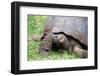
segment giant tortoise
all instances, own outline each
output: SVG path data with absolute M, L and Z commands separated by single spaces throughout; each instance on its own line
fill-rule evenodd
M 87 52 L 88 46 L 88 18 L 86 17 L 70 16 L 48 16 L 47 22 L 45 27 L 44 30 L 43 36 L 41 37 L 41 41 L 42 41 L 40 45 L 40 52 L 42 52 L 42 54 L 47 54 L 53 49 L 67 50 L 68 52 L 72 51 L 70 52 L 74 52 L 81 58 L 87 58 L 88 54 L 88 50 Z

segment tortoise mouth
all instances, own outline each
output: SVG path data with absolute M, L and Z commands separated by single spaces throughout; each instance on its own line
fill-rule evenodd
M 59 40 L 60 43 L 64 43 L 65 39 L 61 37 Z

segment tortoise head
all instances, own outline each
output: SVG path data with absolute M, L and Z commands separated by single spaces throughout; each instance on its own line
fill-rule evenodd
M 61 34 L 53 34 L 52 36 L 54 43 L 62 44 L 63 43 L 67 40 L 67 37 L 65 35 Z

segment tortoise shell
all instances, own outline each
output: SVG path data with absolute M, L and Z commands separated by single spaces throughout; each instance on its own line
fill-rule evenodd
M 66 34 L 67 35 L 71 36 L 76 39 L 80 41 L 82 43 L 87 46 L 88 44 L 88 17 L 84 17 L 72 16 L 49 16 L 47 20 L 46 26 L 51 28 L 52 26 L 52 28 L 51 32 L 56 33 L 62 32 Z

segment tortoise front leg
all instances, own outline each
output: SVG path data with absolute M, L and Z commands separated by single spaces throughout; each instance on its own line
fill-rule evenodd
M 73 51 L 81 58 L 87 58 L 88 57 L 88 53 L 87 50 L 85 50 L 81 48 L 78 46 L 74 46 L 74 47 Z
M 49 33 L 42 39 L 40 46 L 39 51 L 42 55 L 49 55 L 47 54 L 51 51 L 52 47 L 52 42 L 53 44 L 52 39 L 52 35 L 53 34 Z

